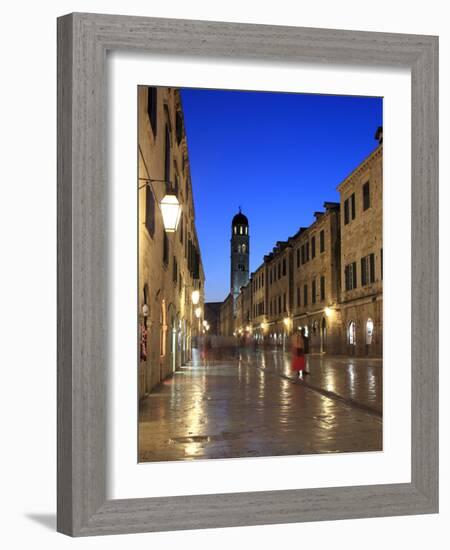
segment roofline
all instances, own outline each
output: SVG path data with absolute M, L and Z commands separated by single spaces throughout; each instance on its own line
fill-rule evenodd
M 336 188 L 337 191 L 341 192 L 342 187 L 352 179 L 359 172 L 372 160 L 381 152 L 383 148 L 383 144 L 381 143 L 350 173 Z

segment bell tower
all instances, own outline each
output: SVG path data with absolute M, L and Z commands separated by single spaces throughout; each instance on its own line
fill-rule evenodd
M 240 292 L 240 288 L 248 283 L 249 279 L 249 226 L 247 217 L 242 214 L 240 207 L 238 212 L 233 218 L 231 228 L 231 289 L 230 291 L 233 297 L 234 307 L 236 306 L 236 300 Z

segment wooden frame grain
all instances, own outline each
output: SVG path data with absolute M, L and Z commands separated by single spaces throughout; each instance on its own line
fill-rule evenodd
M 436 513 L 438 509 L 438 37 L 380 33 L 75 13 L 58 18 L 58 481 L 57 530 L 76 536 L 282 523 L 397 515 Z M 107 302 L 108 206 L 108 183 L 106 175 L 106 53 L 110 50 L 132 50 L 157 54 L 204 56 L 378 66 L 408 67 L 412 75 L 412 447 L 412 483 L 120 500 L 106 500 L 106 379 L 108 360 Z

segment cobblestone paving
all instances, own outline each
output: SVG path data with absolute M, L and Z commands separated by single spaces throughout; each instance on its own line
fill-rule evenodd
M 347 402 L 327 396 L 305 385 L 296 383 L 287 377 L 292 375 L 287 357 L 281 353 L 242 354 L 240 360 L 228 359 L 201 361 L 196 359 L 160 385 L 140 403 L 139 420 L 139 461 L 191 460 L 195 459 L 291 455 L 317 453 L 373 451 L 382 449 L 382 422 L 380 416 L 352 405 L 352 400 L 376 408 L 381 406 L 381 363 L 370 365 L 373 374 L 366 374 L 367 364 L 358 360 L 347 363 L 342 359 L 308 358 L 310 374 L 307 384 L 324 385 L 331 394 L 340 392 Z
M 309 386 L 340 397 L 349 403 L 360 406 L 382 416 L 382 359 L 344 357 L 320 355 L 306 355 L 307 370 L 310 374 L 304 377 L 304 381 Z M 292 379 L 297 378 L 290 368 L 290 355 L 282 352 L 251 353 L 244 350 L 239 354 L 242 361 L 253 362 L 259 367 Z

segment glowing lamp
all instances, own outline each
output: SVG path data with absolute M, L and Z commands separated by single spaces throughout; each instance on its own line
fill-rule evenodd
M 163 218 L 164 227 L 166 232 L 175 232 L 177 229 L 180 220 L 182 208 L 177 198 L 174 194 L 166 194 L 162 200 L 160 204 Z
M 202 311 L 201 307 L 197 307 L 194 312 L 196 317 L 199 318 L 201 317 Z
M 200 294 L 199 290 L 194 290 L 191 297 L 192 299 L 192 303 L 195 305 L 199 304 Z
M 326 316 L 329 317 L 331 316 L 332 311 L 330 307 L 325 307 L 325 310 L 324 311 Z

